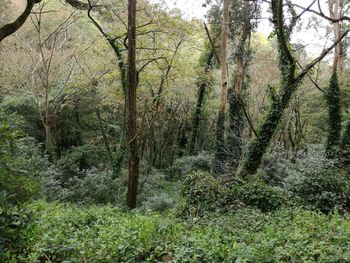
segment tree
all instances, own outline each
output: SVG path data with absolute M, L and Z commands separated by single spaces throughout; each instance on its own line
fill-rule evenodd
M 129 0 L 128 3 L 128 69 L 127 78 L 128 84 L 127 88 L 128 104 L 128 144 L 129 150 L 128 173 L 128 183 L 127 200 L 127 204 L 130 209 L 136 208 L 137 194 L 139 171 L 139 154 L 138 143 L 137 120 L 137 113 L 136 96 L 137 82 L 136 59 L 136 0 Z
M 258 132 L 258 137 L 249 142 L 248 148 L 239 166 L 238 175 L 245 177 L 249 174 L 254 174 L 257 170 L 273 136 L 280 122 L 282 116 L 290 101 L 291 97 L 300 85 L 305 77 L 313 67 L 321 61 L 344 37 L 348 34 L 349 30 L 345 31 L 330 47 L 325 49 L 319 56 L 304 67 L 300 73 L 297 73 L 296 68 L 297 62 L 293 56 L 289 41 L 292 30 L 296 23 L 296 19 L 301 16 L 294 15 L 289 25 L 285 25 L 283 10 L 283 0 L 272 0 L 271 5 L 275 33 L 277 37 L 279 56 L 279 64 L 281 75 L 280 86 L 280 90 L 278 95 L 272 103 L 271 107 L 265 120 L 261 125 Z
M 213 165 L 213 169 L 214 173 L 218 174 L 223 172 L 224 164 L 226 153 L 224 135 L 225 137 L 225 119 L 227 99 L 228 73 L 227 53 L 228 45 L 229 16 L 229 0 L 224 0 L 223 13 L 222 25 L 221 40 L 221 53 L 220 57 L 221 79 L 221 85 L 220 106 L 218 115 L 217 119 L 216 136 L 216 150 L 215 157 Z
M 230 32 L 233 38 L 235 44 L 235 48 L 231 55 L 234 59 L 235 67 L 233 74 L 233 82 L 228 92 L 229 114 L 229 122 L 227 134 L 227 147 L 229 158 L 230 168 L 236 170 L 238 166 L 242 153 L 243 145 L 243 135 L 245 120 L 248 116 L 245 116 L 245 104 L 243 96 L 244 88 L 245 84 L 247 84 L 247 69 L 249 61 L 249 47 L 251 32 L 253 28 L 252 20 L 256 12 L 256 3 L 243 2 L 239 1 L 233 1 L 231 15 Z
M 339 147 L 341 132 L 341 116 L 340 93 L 340 86 L 338 74 L 338 67 L 341 73 L 343 68 L 342 49 L 341 41 L 335 48 L 332 69 L 331 77 L 329 83 L 329 87 L 326 95 L 329 113 L 328 114 L 328 132 L 326 144 L 326 156 L 329 158 L 335 158 Z M 335 19 L 341 17 L 340 9 L 338 0 L 332 0 L 328 2 L 330 14 L 331 19 Z M 336 40 L 341 36 L 341 29 L 340 22 L 333 22 L 333 32 Z

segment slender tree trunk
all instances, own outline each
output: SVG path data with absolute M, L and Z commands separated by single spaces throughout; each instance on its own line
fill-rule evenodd
M 212 62 L 214 54 L 214 50 L 211 50 L 208 56 L 206 64 L 204 71 L 205 76 L 203 77 L 205 78 L 200 85 L 198 92 L 197 102 L 193 120 L 191 137 L 189 145 L 189 152 L 192 156 L 195 153 L 196 143 L 198 135 L 200 120 L 201 118 L 204 99 L 208 84 L 208 80 L 207 77 L 212 67 Z
M 139 171 L 139 157 L 138 146 L 137 123 L 137 113 L 136 96 L 137 82 L 136 59 L 136 0 L 129 0 L 128 3 L 128 80 L 128 88 L 127 92 L 128 96 L 128 141 L 129 147 L 128 176 L 127 206 L 131 209 L 136 208 L 137 194 Z
M 227 37 L 228 39 L 229 19 L 229 0 L 224 0 L 223 14 L 221 44 L 221 88 L 220 105 L 217 122 L 216 139 L 216 152 L 213 165 L 213 172 L 220 175 L 224 170 L 224 165 L 226 153 L 225 145 L 224 144 L 225 118 L 227 99 L 228 72 L 227 53 L 228 44 Z

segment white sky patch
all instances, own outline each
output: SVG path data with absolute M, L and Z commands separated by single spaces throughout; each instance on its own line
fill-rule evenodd
M 150 0 L 150 2 L 157 3 L 163 3 L 169 9 L 177 8 L 182 11 L 183 17 L 184 19 L 189 20 L 193 18 L 204 19 L 207 9 L 208 8 L 202 6 L 207 1 L 203 0 Z
M 308 52 L 314 55 L 316 55 L 323 49 L 326 42 L 325 35 L 325 31 L 323 28 L 313 29 L 305 29 L 308 20 L 311 18 L 312 14 L 307 12 L 303 15 L 301 20 L 303 24 L 300 31 L 296 31 L 293 35 L 292 41 L 295 43 L 299 43 L 305 45 Z M 156 3 L 162 3 L 166 8 L 170 10 L 174 8 L 179 9 L 182 13 L 184 19 L 189 20 L 193 18 L 204 19 L 208 9 L 208 7 L 202 7 L 206 0 L 150 0 L 151 2 Z M 263 32 L 267 36 L 272 32 L 272 26 L 269 20 L 271 16 L 269 9 L 269 4 L 264 2 L 262 5 L 262 19 L 259 20 L 257 32 Z M 312 0 L 292 0 L 292 3 L 300 5 L 306 8 L 311 4 Z M 321 0 L 322 11 L 328 15 L 327 0 Z M 330 24 L 326 21 L 324 21 L 322 27 Z M 302 12 L 302 9 L 296 8 L 298 14 Z M 317 4 L 314 4 L 313 9 L 318 10 Z M 332 41 L 328 41 L 329 45 Z M 286 12 L 286 18 L 288 15 Z

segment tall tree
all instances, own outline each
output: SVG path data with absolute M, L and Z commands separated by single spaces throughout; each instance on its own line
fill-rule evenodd
M 245 120 L 245 111 L 243 97 L 244 86 L 247 84 L 246 71 L 247 71 L 250 37 L 253 25 L 251 21 L 256 11 L 257 4 L 245 1 L 237 0 L 232 3 L 233 7 L 230 16 L 230 32 L 233 38 L 235 45 L 234 50 L 231 55 L 234 59 L 235 67 L 233 74 L 233 82 L 228 92 L 229 114 L 229 122 L 227 134 L 227 147 L 228 151 L 230 168 L 236 170 L 238 166 L 242 153 L 243 143 L 243 135 Z
M 128 67 L 127 78 L 128 84 L 127 88 L 128 104 L 128 145 L 129 149 L 128 172 L 128 181 L 127 200 L 127 204 L 130 209 L 136 208 L 137 194 L 139 171 L 139 153 L 138 144 L 137 121 L 137 112 L 136 97 L 137 81 L 136 58 L 136 6 L 137 0 L 129 0 L 128 3 Z
M 271 4 L 273 16 L 273 21 L 277 38 L 279 55 L 279 65 L 281 74 L 280 89 L 279 93 L 273 102 L 265 120 L 261 125 L 258 132 L 258 137 L 254 139 L 249 143 L 248 148 L 241 162 L 238 170 L 238 174 L 244 177 L 250 174 L 254 174 L 257 170 L 275 132 L 286 108 L 288 107 L 291 97 L 300 85 L 305 77 L 315 65 L 319 63 L 344 37 L 348 34 L 349 30 L 345 31 L 330 47 L 326 49 L 315 59 L 305 66 L 300 73 L 297 73 L 296 68 L 296 63 L 290 43 L 290 37 L 292 30 L 296 23 L 296 21 L 300 16 L 294 15 L 289 25 L 286 25 L 284 18 L 283 7 L 283 0 L 272 0 Z
M 229 16 L 229 0 L 224 0 L 223 13 L 222 25 L 221 40 L 221 54 L 220 58 L 221 68 L 221 86 L 220 105 L 217 122 L 216 139 L 216 151 L 213 165 L 213 169 L 214 173 L 222 173 L 224 170 L 224 163 L 226 154 L 224 134 L 225 128 L 225 118 L 227 99 L 228 73 L 227 53 L 228 45 Z
M 328 107 L 328 132 L 326 146 L 326 156 L 329 158 L 335 158 L 337 150 L 339 146 L 341 133 L 341 116 L 340 93 L 340 88 L 338 74 L 338 67 L 341 71 L 342 67 L 342 53 L 341 42 L 335 48 L 332 68 L 332 72 L 331 76 L 328 90 L 326 94 L 327 101 Z M 339 0 L 331 0 L 328 2 L 330 15 L 331 19 L 336 19 L 340 17 Z M 341 34 L 341 29 L 340 22 L 334 22 L 332 26 L 335 39 L 339 38 Z

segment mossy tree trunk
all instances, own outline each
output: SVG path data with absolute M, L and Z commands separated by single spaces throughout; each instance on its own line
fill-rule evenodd
M 207 90 L 208 84 L 208 75 L 210 71 L 212 68 L 212 63 L 214 55 L 214 53 L 213 48 L 208 55 L 206 65 L 204 71 L 204 78 L 201 83 L 199 87 L 197 100 L 192 126 L 192 131 L 190 140 L 189 145 L 189 152 L 191 155 L 195 154 L 196 150 L 196 143 L 199 131 L 199 126 L 204 102 L 205 94 Z
M 224 166 L 226 157 L 225 140 L 225 119 L 227 99 L 228 73 L 227 52 L 228 46 L 228 42 L 229 16 L 229 0 L 224 0 L 221 40 L 221 85 L 220 106 L 217 120 L 216 135 L 216 151 L 213 164 L 213 171 L 216 175 L 224 172 Z
M 245 178 L 248 174 L 254 174 L 257 170 L 273 136 L 277 128 L 283 114 L 288 105 L 292 95 L 297 89 L 308 72 L 326 56 L 347 34 L 350 31 L 348 30 L 328 48 L 323 51 L 321 55 L 308 64 L 299 74 L 296 74 L 296 62 L 291 53 L 289 39 L 293 26 L 297 22 L 292 18 L 290 26 L 285 25 L 283 17 L 283 0 L 272 0 L 271 5 L 272 6 L 273 20 L 278 43 L 279 59 L 279 65 L 281 73 L 281 81 L 279 94 L 272 104 L 268 114 L 265 120 L 260 127 L 258 131 L 258 137 L 252 140 L 249 144 L 246 152 L 239 166 L 238 175 Z
M 328 134 L 326 144 L 326 154 L 327 158 L 336 158 L 339 147 L 341 132 L 341 117 L 340 94 L 340 90 L 337 73 L 335 71 L 331 77 L 329 88 L 326 95 L 327 99 L 328 109 Z
M 342 72 L 342 53 L 341 42 L 335 48 L 334 56 L 333 60 L 332 73 L 329 84 L 329 88 L 326 94 L 326 96 L 328 107 L 328 132 L 326 144 L 326 154 L 327 158 L 333 159 L 337 157 L 337 153 L 339 150 L 340 145 L 341 127 L 341 116 L 340 93 L 340 87 L 338 75 L 338 67 Z M 330 14 L 331 18 L 337 18 L 340 16 L 339 9 L 339 4 L 337 0 L 333 1 L 328 2 Z M 335 38 L 339 38 L 341 34 L 341 28 L 339 22 L 332 24 Z
M 244 129 L 244 109 L 242 92 L 243 92 L 245 78 L 246 66 L 245 60 L 246 50 L 246 42 L 249 36 L 251 27 L 250 23 L 246 23 L 242 29 L 240 38 L 238 42 L 235 61 L 236 67 L 234 74 L 233 84 L 228 94 L 229 112 L 229 127 L 227 135 L 227 146 L 229 153 L 229 158 L 230 168 L 236 170 L 238 166 L 242 153 L 242 145 L 243 147 L 242 137 Z

